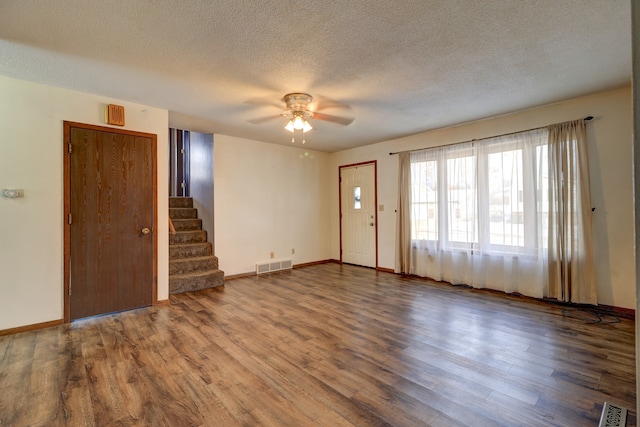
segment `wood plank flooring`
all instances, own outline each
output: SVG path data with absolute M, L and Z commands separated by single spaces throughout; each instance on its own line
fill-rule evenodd
M 170 304 L 77 321 L 72 324 L 0 337 L 0 426 L 513 426 L 597 426 L 604 400 L 635 411 L 634 323 L 628 319 L 614 324 L 593 324 L 564 314 L 560 306 L 488 292 L 477 291 L 345 265 L 325 264 L 291 271 L 228 281 L 225 287 L 172 296 Z M 633 413 L 628 426 L 637 423 Z

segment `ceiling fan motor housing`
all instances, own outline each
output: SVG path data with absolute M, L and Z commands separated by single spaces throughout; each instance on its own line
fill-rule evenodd
M 295 111 L 302 111 L 307 110 L 308 106 L 312 101 L 313 99 L 311 95 L 304 93 L 290 93 L 285 95 L 283 99 L 286 104 L 287 109 Z
M 308 109 L 310 103 L 312 102 L 313 98 L 311 95 L 304 93 L 289 93 L 283 97 L 283 101 L 285 102 L 289 117 L 294 118 L 298 116 L 304 119 L 308 119 L 313 118 L 313 112 Z

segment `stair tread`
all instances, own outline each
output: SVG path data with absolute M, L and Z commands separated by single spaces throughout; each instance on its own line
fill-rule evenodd
M 201 230 L 197 229 L 195 230 L 176 230 L 176 233 L 169 233 L 170 237 L 172 235 L 180 235 L 195 234 L 199 235 L 207 232 L 205 230 Z
M 196 261 L 209 260 L 207 259 L 217 258 L 213 255 L 210 255 L 206 256 L 201 256 L 191 257 L 179 258 L 170 260 L 170 262 L 181 262 Z
M 224 275 L 223 271 L 219 269 L 211 269 L 209 270 L 199 271 L 187 273 L 172 275 L 171 274 L 170 278 L 190 278 L 199 277 L 222 273 Z

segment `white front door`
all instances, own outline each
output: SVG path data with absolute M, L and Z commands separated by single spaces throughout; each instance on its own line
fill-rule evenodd
M 341 209 L 341 234 L 342 262 L 376 268 L 376 235 L 377 225 L 376 208 L 375 163 L 340 167 Z

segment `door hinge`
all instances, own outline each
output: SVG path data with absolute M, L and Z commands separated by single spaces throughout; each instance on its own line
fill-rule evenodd
M 72 215 L 70 212 L 68 215 L 68 224 L 71 225 L 72 223 Z
M 68 143 L 68 153 L 71 154 L 72 152 L 72 144 L 70 143 Z
M 68 295 L 71 296 L 72 296 L 72 288 L 71 283 L 72 285 L 71 279 L 69 282 L 69 288 Z
M 186 186 L 186 181 L 185 183 L 184 181 L 180 184 L 182 188 L 185 188 Z
M 181 154 L 185 154 L 185 150 L 183 147 L 180 151 Z

